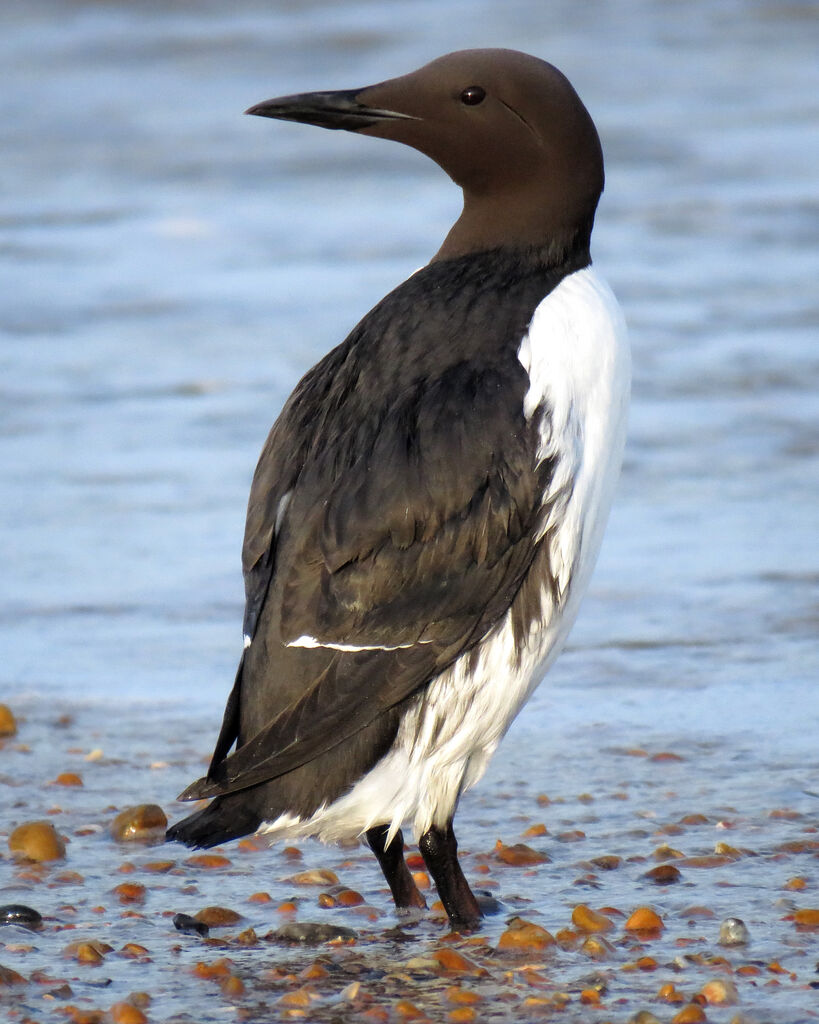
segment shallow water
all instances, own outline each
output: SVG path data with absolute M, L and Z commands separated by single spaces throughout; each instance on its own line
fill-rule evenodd
M 507 45 L 542 54 L 569 73 L 598 123 L 607 157 L 607 186 L 595 234 L 595 259 L 623 303 L 631 327 L 635 373 L 632 424 L 622 486 L 591 592 L 567 649 L 458 817 L 468 870 L 499 836 L 512 843 L 532 820 L 587 833 L 581 845 L 536 840 L 554 860 L 520 881 L 512 868 L 494 872 L 506 909 L 558 929 L 578 901 L 624 909 L 651 901 L 674 921 L 660 947 L 669 963 L 687 932 L 681 909 L 703 902 L 717 917 L 696 925 L 712 952 L 722 916 L 746 918 L 758 960 L 777 958 L 798 976 L 777 988 L 743 980 L 742 1008 L 760 1019 L 801 1020 L 813 1012 L 816 939 L 785 922 L 783 883 L 793 874 L 810 879 L 796 905 L 819 906 L 815 853 L 779 859 L 775 849 L 817 821 L 817 725 L 819 359 L 816 11 L 811 3 L 732 2 L 583 4 L 381 3 L 32 4 L 5 10 L 0 52 L 6 85 L 0 94 L 0 274 L 0 524 L 4 569 L 0 600 L 0 697 L 27 716 L 19 737 L 0 753 L 0 831 L 46 813 L 57 798 L 46 783 L 96 746 L 106 755 L 87 769 L 85 790 L 60 793 L 69 832 L 110 819 L 104 808 L 154 799 L 176 815 L 173 799 L 210 749 L 240 644 L 241 588 L 238 560 L 246 492 L 263 437 L 297 378 L 385 292 L 430 256 L 458 209 L 457 192 L 435 167 L 401 147 L 239 116 L 245 106 L 274 94 L 375 82 L 462 45 Z M 197 876 L 187 904 L 181 875 L 146 907 L 154 1002 L 151 1020 L 180 1012 L 209 985 L 167 967 L 203 956 L 171 930 L 162 912 L 221 902 L 238 907 L 257 888 L 288 895 L 280 853 L 234 855 L 236 874 Z M 643 858 L 659 843 L 652 829 L 694 811 L 709 819 L 671 842 L 690 855 L 712 851 L 724 815 L 738 822 L 728 841 L 761 854 L 720 870 L 685 871 L 683 887 L 647 891 L 639 863 L 575 887 L 580 861 L 604 853 Z M 31 897 L 59 924 L 64 902 L 99 932 L 124 929 L 116 915 L 92 916 L 124 854 L 96 834 L 73 837 L 66 867 L 86 875 L 79 890 L 40 886 Z M 658 973 L 619 972 L 629 953 L 618 951 L 604 1009 L 583 1008 L 592 1019 L 624 1019 L 642 1005 L 668 1020 L 671 1008 L 654 1004 Z M 376 905 L 380 932 L 394 923 L 373 866 L 363 857 L 340 875 Z M 262 972 L 284 955 L 268 947 L 236 953 L 253 1007 Z M 567 989 L 595 967 L 574 952 L 549 963 L 554 985 Z M 61 948 L 54 924 L 15 968 L 27 975 Z M 124 965 L 94 1006 L 108 1006 L 134 987 Z M 393 965 L 419 953 L 393 949 L 376 939 L 373 959 Z M 684 761 L 656 762 L 620 752 L 632 748 L 679 753 Z M 305 862 L 337 865 L 345 856 L 306 844 Z M 428 1013 L 446 1016 L 432 986 L 420 985 Z M 21 884 L 7 859 L 0 862 L 0 886 Z M 56 707 L 74 713 L 74 725 L 55 732 Z M 209 1020 L 231 1017 L 230 1002 L 214 999 Z M 441 926 L 423 923 L 420 943 L 433 945 Z M 766 816 L 784 806 L 804 815 L 792 821 Z M 503 929 L 503 914 L 487 926 L 492 943 Z M 540 808 L 539 792 L 566 802 Z

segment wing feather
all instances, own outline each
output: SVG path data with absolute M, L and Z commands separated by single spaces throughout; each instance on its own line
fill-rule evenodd
M 538 526 L 555 461 L 537 457 L 545 409 L 524 417 L 523 401 L 529 382 L 516 352 L 537 303 L 552 285 L 539 270 L 523 277 L 516 266 L 492 288 L 493 264 L 465 268 L 454 265 L 426 268 L 377 306 L 346 340 L 307 374 L 290 397 L 265 444 L 251 488 L 243 553 L 246 593 L 245 633 L 253 640 L 236 683 L 208 777 L 186 790 L 188 799 L 231 792 L 282 776 L 345 740 L 423 686 L 487 633 L 507 612 L 539 548 Z M 462 309 L 442 308 L 425 320 L 418 309 L 436 310 L 437 295 L 464 294 Z M 431 287 L 425 276 L 459 275 L 454 289 Z M 305 638 L 325 652 L 294 646 Z M 467 271 L 478 275 L 470 292 Z M 226 757 L 233 737 L 239 749 Z

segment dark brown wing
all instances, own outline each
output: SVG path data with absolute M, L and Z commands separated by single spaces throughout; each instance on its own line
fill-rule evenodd
M 303 378 L 271 432 L 253 480 L 243 556 L 247 594 L 246 633 L 253 639 L 234 691 L 209 777 L 186 791 L 189 798 L 229 793 L 283 775 L 346 739 L 425 684 L 478 641 L 507 612 L 534 556 L 538 524 L 553 465 L 537 459 L 543 409 L 527 421 L 522 404 L 529 382 L 516 353 L 531 314 L 509 295 L 508 315 L 487 316 L 478 293 L 444 323 L 415 322 L 415 337 L 404 338 L 402 359 L 390 366 L 394 309 L 386 322 L 378 322 L 378 306 L 349 339 Z M 224 758 L 232 737 L 240 735 L 243 703 L 271 707 L 270 717 L 254 715 L 254 728 L 234 754 Z M 276 651 L 276 675 L 299 676 L 296 688 L 266 670 L 251 670 L 255 645 Z M 315 672 L 302 670 L 309 656 Z

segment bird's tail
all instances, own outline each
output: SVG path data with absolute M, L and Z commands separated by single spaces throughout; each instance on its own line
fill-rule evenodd
M 192 814 L 170 827 L 166 833 L 166 841 L 177 841 L 194 848 L 210 848 L 255 832 L 261 822 L 261 817 L 255 808 L 248 806 L 246 801 L 241 800 L 242 794 L 236 794 L 231 797 L 217 797 L 205 808 Z

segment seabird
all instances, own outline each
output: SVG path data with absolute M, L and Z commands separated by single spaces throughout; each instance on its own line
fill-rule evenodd
M 384 298 L 298 383 L 267 438 L 253 478 L 244 539 L 245 645 L 208 773 L 179 798 L 214 800 L 169 829 L 167 838 L 206 848 L 257 831 L 275 838 L 315 836 L 327 842 L 366 835 L 399 908 L 426 906 L 404 860 L 402 824 L 411 826 L 453 928 L 475 928 L 482 912 L 458 863 L 453 818 L 460 796 L 480 779 L 500 740 L 559 652 L 576 615 L 598 553 L 621 462 L 631 372 L 623 317 L 610 289 L 591 266 L 590 235 L 604 180 L 602 150 L 593 121 L 566 76 L 535 56 L 497 48 L 448 54 L 405 76 L 360 89 L 292 95 L 254 105 L 247 113 L 399 141 L 431 157 L 463 189 L 463 211 L 432 260 Z

